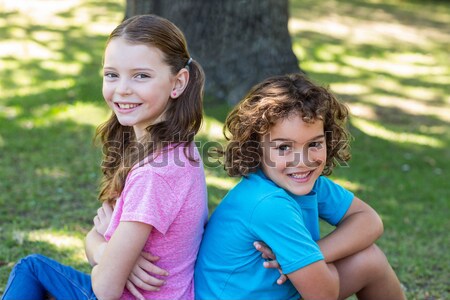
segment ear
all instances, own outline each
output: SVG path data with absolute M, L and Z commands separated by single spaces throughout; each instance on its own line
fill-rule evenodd
M 182 68 L 175 77 L 175 79 L 172 90 L 170 96 L 173 100 L 179 97 L 184 91 L 188 84 L 189 80 L 189 72 L 186 68 Z

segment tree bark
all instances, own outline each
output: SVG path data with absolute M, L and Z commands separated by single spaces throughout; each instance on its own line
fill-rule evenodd
M 191 56 L 201 63 L 205 71 L 206 77 L 206 94 L 220 100 L 226 100 L 229 104 L 234 104 L 244 96 L 251 86 L 269 76 L 301 71 L 297 59 L 292 50 L 292 44 L 287 25 L 289 17 L 288 10 L 288 0 L 157 0 L 127 0 L 126 17 L 150 13 L 159 15 L 172 21 L 183 31 L 187 39 Z

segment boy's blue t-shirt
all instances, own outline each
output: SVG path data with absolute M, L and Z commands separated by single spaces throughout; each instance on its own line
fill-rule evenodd
M 335 226 L 346 213 L 355 195 L 323 176 L 318 178 L 311 192 L 304 196 L 296 196 L 279 187 L 271 181 L 260 170 L 242 179 L 225 197 L 212 215 L 206 228 L 198 256 L 195 271 L 195 298 L 200 300 L 225 299 L 299 299 L 299 293 L 289 281 L 279 286 L 276 281 L 280 275 L 278 269 L 267 269 L 263 267 L 264 260 L 253 245 L 254 241 L 263 241 L 270 246 L 276 255 L 284 273 L 288 274 L 317 261 L 322 260 L 323 256 L 316 242 L 320 238 L 319 225 L 319 217 Z

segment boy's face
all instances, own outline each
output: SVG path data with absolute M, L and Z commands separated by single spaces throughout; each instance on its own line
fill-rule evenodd
M 280 187 L 296 195 L 306 195 L 311 191 L 315 182 L 322 172 L 326 162 L 326 142 L 323 123 L 321 120 L 317 120 L 313 123 L 305 123 L 299 115 L 292 115 L 287 118 L 278 120 L 268 133 L 262 137 L 262 169 L 266 176 Z

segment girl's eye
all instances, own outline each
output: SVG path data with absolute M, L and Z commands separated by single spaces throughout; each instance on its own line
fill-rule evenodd
M 146 74 L 140 73 L 141 74 L 137 74 L 135 77 L 139 79 L 143 79 L 151 77 L 150 76 Z
M 104 73 L 104 77 L 110 78 L 114 78 L 118 77 L 116 74 L 112 73 Z

